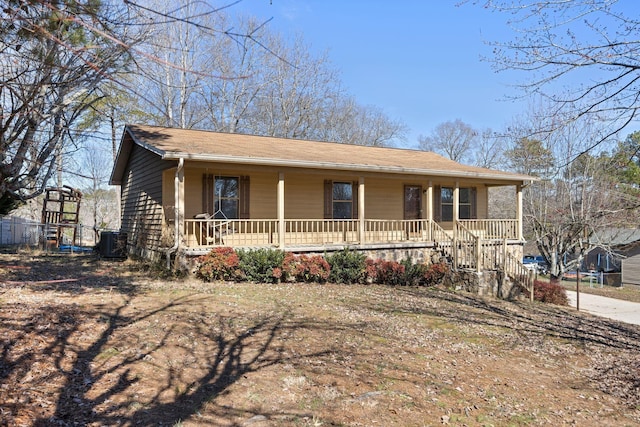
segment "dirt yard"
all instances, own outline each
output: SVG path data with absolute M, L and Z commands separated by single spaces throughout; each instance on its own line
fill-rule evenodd
M 623 426 L 640 425 L 640 327 L 604 320 L 565 308 L 490 300 L 447 290 L 404 287 L 313 285 L 204 284 L 193 279 L 180 281 L 162 280 L 136 263 L 99 261 L 89 256 L 22 254 L 0 254 L 0 425 L 23 426 L 368 426 L 505 426 L 534 425 Z

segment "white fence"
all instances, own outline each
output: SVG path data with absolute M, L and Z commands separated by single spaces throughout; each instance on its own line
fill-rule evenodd
M 57 225 L 46 225 L 36 221 L 18 217 L 10 216 L 0 216 L 0 245 L 26 245 L 35 246 L 44 243 L 45 231 Z M 94 246 L 97 242 L 97 237 L 92 227 L 83 226 L 82 224 L 64 224 L 62 228 L 63 231 L 61 244 L 68 245 L 73 244 L 73 231 L 76 230 L 76 238 L 75 245 L 80 246 Z
M 40 241 L 40 237 L 42 234 L 42 227 L 40 223 L 35 221 L 17 217 L 9 216 L 0 217 L 0 245 L 37 245 Z

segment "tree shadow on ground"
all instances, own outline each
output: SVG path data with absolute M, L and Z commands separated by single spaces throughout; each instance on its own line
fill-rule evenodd
M 431 302 L 423 304 L 418 307 L 414 305 L 403 307 L 401 302 L 395 300 L 392 305 L 382 310 L 401 311 L 440 317 L 462 324 L 478 324 L 495 327 L 506 328 L 518 332 L 548 336 L 553 336 L 583 345 L 589 343 L 613 348 L 639 351 L 640 347 L 640 326 L 629 324 L 595 316 L 564 307 L 540 303 L 514 302 L 485 298 L 471 294 L 444 290 L 406 287 L 397 290 L 414 298 L 423 298 Z M 437 304 L 441 300 L 446 304 Z M 381 307 L 370 307 L 375 310 Z
M 80 294 L 93 289 L 102 289 L 127 295 L 134 295 L 137 289 L 134 278 L 140 273 L 133 271 L 129 278 L 117 273 L 123 269 L 122 262 L 118 260 L 104 260 L 93 254 L 69 254 L 59 253 L 43 254 L 37 253 L 31 256 L 27 254 L 5 254 L 0 260 L 0 286 L 5 288 L 10 287 L 25 287 L 35 292 L 43 292 L 54 291 L 72 294 Z
M 35 307 L 19 316 L 20 307 L 10 307 L 1 321 L 12 321 L 10 327 L 17 331 L 11 339 L 1 341 L 0 364 L 0 383 L 8 386 L 3 390 L 9 398 L 0 405 L 0 424 L 11 425 L 26 417 L 34 426 L 65 425 L 173 425 L 198 413 L 207 405 L 207 412 L 226 419 L 256 416 L 248 408 L 217 406 L 216 401 L 228 388 L 246 375 L 274 365 L 290 362 L 291 355 L 285 354 L 280 341 L 281 337 L 298 329 L 320 329 L 328 333 L 335 326 L 311 321 L 294 321 L 281 314 L 239 321 L 236 315 L 228 316 L 212 313 L 188 312 L 202 295 L 178 297 L 156 308 L 138 309 L 136 301 L 130 298 L 115 306 L 96 306 L 86 309 L 70 304 L 58 304 Z M 133 330 L 154 332 L 157 339 L 142 344 L 130 335 Z M 313 353 L 296 355 L 296 360 L 329 354 L 333 350 L 325 348 Z M 154 390 L 138 400 L 138 389 Z M 146 378 L 140 370 L 144 365 L 153 367 Z M 178 360 L 169 360 L 166 352 L 169 347 Z M 287 415 L 260 412 L 266 418 Z

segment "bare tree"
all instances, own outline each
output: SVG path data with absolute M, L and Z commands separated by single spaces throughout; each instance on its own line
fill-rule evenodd
M 574 121 L 582 118 L 587 122 L 606 121 L 609 130 L 596 139 L 592 139 L 580 152 L 575 152 L 569 161 L 605 141 L 636 119 L 640 106 L 640 62 L 637 54 L 640 49 L 640 21 L 634 9 L 624 10 L 625 4 L 616 0 L 591 1 L 587 0 L 550 1 L 515 0 L 511 1 L 482 1 L 485 7 L 508 14 L 510 24 L 517 34 L 512 41 L 494 43 L 494 63 L 499 70 L 520 70 L 526 72 L 526 79 L 521 86 L 525 94 L 540 94 L 550 102 L 553 108 L 548 110 L 549 116 Z M 564 125 L 556 119 L 547 121 L 547 131 Z M 635 8 L 635 3 L 626 3 L 627 7 Z
M 154 38 L 162 41 L 153 52 L 153 56 L 161 56 L 165 45 L 170 53 L 166 60 L 172 63 L 180 61 L 195 75 L 186 77 L 182 71 L 152 63 L 144 68 L 152 71 L 144 74 L 139 85 L 150 87 L 145 96 L 152 123 L 171 126 L 204 128 L 223 132 L 246 133 L 291 138 L 326 140 L 365 145 L 388 145 L 404 138 L 407 130 L 403 123 L 391 119 L 378 108 L 359 105 L 341 85 L 339 73 L 331 64 L 326 54 L 314 56 L 300 35 L 289 42 L 252 18 L 235 20 L 222 13 L 208 14 L 206 10 L 196 13 L 198 25 L 191 37 L 191 43 L 186 43 L 187 33 L 157 28 L 162 34 Z M 208 32 L 207 28 L 232 26 L 243 34 L 251 34 L 253 38 L 239 39 Z M 178 11 L 194 15 L 194 11 L 181 7 Z
M 481 167 L 497 169 L 501 168 L 504 164 L 505 141 L 503 137 L 490 129 L 486 129 L 482 131 L 477 139 L 477 145 L 474 151 L 475 165 Z
M 603 130 L 592 123 L 590 127 L 570 121 L 564 126 L 544 135 L 544 139 L 536 140 L 526 137 L 515 138 L 515 144 L 507 150 L 506 155 L 512 168 L 520 172 L 538 176 L 539 180 L 525 188 L 524 200 L 526 231 L 535 242 L 538 249 L 550 265 L 550 273 L 554 279 L 560 278 L 565 271 L 579 268 L 584 256 L 596 246 L 588 237 L 604 229 L 628 224 L 628 213 L 638 209 L 638 202 L 628 198 L 617 189 L 618 183 L 612 176 L 608 157 L 582 153 L 593 141 L 602 138 Z M 536 130 L 521 128 L 524 135 L 544 134 Z M 574 162 L 566 162 L 570 158 L 576 158 Z
M 428 151 L 433 151 L 443 155 L 455 161 L 465 163 L 469 163 L 472 155 L 471 152 L 475 145 L 478 137 L 478 131 L 469 125 L 463 122 L 459 118 L 454 121 L 450 121 L 439 124 L 433 131 L 430 136 L 419 135 L 418 139 L 421 149 Z
M 18 203 L 40 194 L 56 166 L 57 156 L 64 151 L 65 141 L 74 137 L 74 125 L 96 99 L 94 95 L 99 87 L 125 65 L 131 43 L 127 31 L 128 18 L 127 10 L 109 3 L 60 1 L 29 2 L 7 1 L 0 12 L 0 102 L 2 109 L 0 120 L 0 213 L 6 213 Z
M 77 178 L 83 193 L 83 202 L 81 206 L 82 212 L 89 212 L 88 216 L 97 240 L 100 230 L 117 228 L 119 219 L 119 211 L 113 208 L 118 205 L 117 200 L 118 194 L 115 190 L 107 188 L 113 163 L 108 145 L 103 144 L 98 138 L 91 141 L 87 141 L 79 157 L 78 155 L 80 169 L 83 173 Z

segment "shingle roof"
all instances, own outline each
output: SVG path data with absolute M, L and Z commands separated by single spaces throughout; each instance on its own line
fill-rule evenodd
M 530 176 L 464 165 L 443 157 L 435 153 L 415 150 L 364 146 L 229 133 L 138 125 L 126 125 L 123 137 L 123 141 L 112 177 L 112 183 L 119 183 L 119 172 L 122 172 L 125 164 L 128 150 L 124 145 L 134 143 L 138 144 L 168 160 L 181 158 L 195 160 L 308 168 L 372 172 L 398 173 L 471 178 L 482 178 L 491 180 L 511 182 L 524 182 L 536 179 Z
M 589 237 L 589 243 L 596 245 L 604 245 L 613 247 L 616 246 L 624 245 L 635 242 L 640 241 L 640 229 L 634 228 L 607 228 L 602 230 L 599 230 Z

